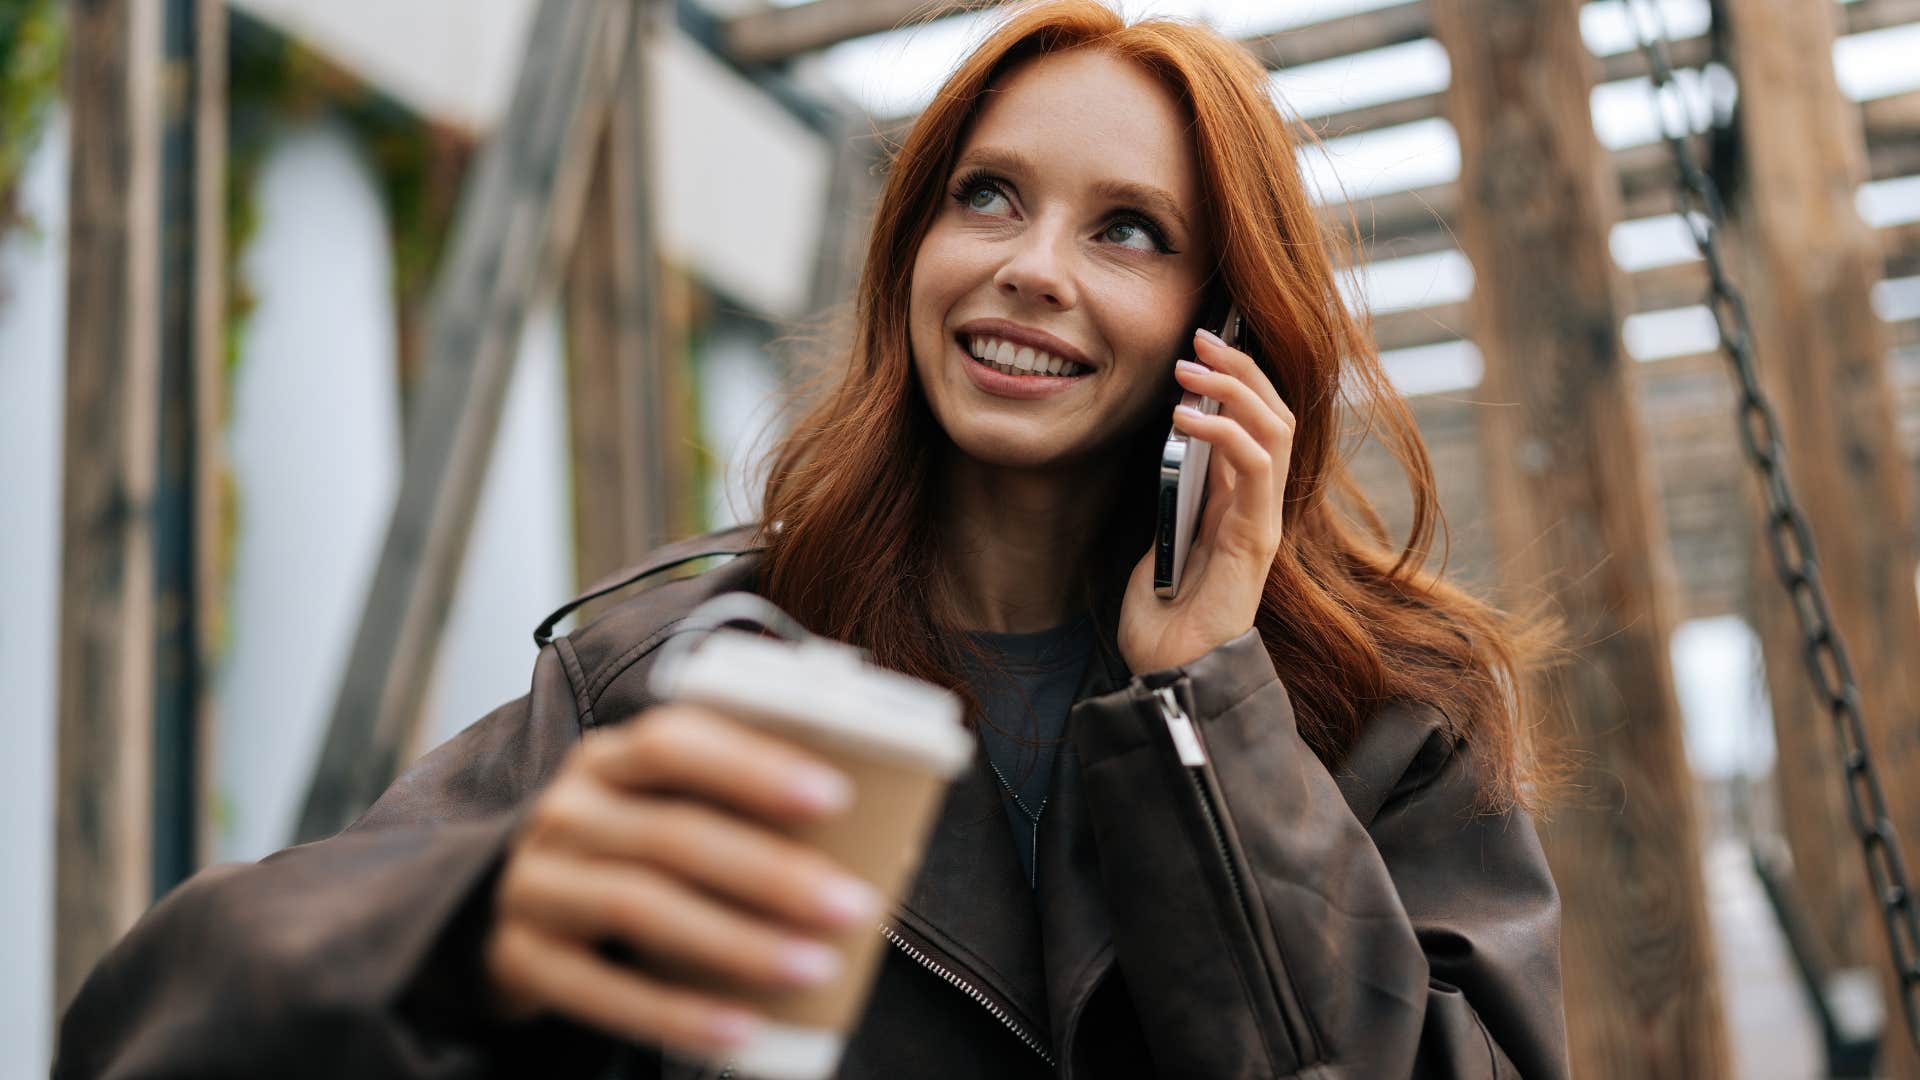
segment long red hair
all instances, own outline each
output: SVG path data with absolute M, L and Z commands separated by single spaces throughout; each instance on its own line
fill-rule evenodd
M 1368 717 L 1388 701 L 1412 700 L 1437 706 L 1457 734 L 1474 742 L 1487 806 L 1527 805 L 1539 764 L 1528 700 L 1532 669 L 1549 635 L 1468 595 L 1425 566 L 1440 517 L 1431 466 L 1412 414 L 1384 374 L 1366 321 L 1351 314 L 1336 283 L 1352 240 L 1320 222 L 1296 164 L 1298 141 L 1312 137 L 1278 111 L 1264 67 L 1236 43 L 1201 25 L 1158 19 L 1130 24 L 1096 0 L 1051 0 L 1018 8 L 956 69 L 891 155 L 854 304 L 850 352 L 831 385 L 776 449 L 765 490 L 766 551 L 761 588 L 812 630 L 864 647 L 886 666 L 966 692 L 959 671 L 963 633 L 942 566 L 937 462 L 946 440 L 913 375 L 908 328 L 909 286 L 918 247 L 939 211 L 953 163 L 984 94 L 1009 67 L 1036 55 L 1087 47 L 1106 49 L 1158 77 L 1187 108 L 1220 261 L 1216 272 L 1246 316 L 1246 341 L 1298 419 L 1285 500 L 1284 537 L 1265 586 L 1255 623 L 1289 693 L 1304 740 L 1331 767 L 1351 748 Z M 1154 453 L 1165 431 L 1157 416 L 1115 460 L 1142 482 L 1127 486 L 1087 558 L 1089 598 L 1111 602 L 1151 536 Z M 1413 499 L 1411 532 L 1397 547 L 1345 468 L 1338 437 L 1343 417 L 1357 417 L 1402 463 Z

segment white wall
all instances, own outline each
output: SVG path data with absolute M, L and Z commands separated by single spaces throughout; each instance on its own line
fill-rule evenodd
M 220 858 L 255 858 L 284 846 L 294 825 L 397 490 L 401 449 L 391 264 L 385 211 L 373 179 L 350 138 L 329 126 L 289 134 L 268 153 L 256 192 L 260 228 L 240 268 L 259 301 L 243 336 L 231 393 L 228 442 L 239 526 L 228 605 L 228 645 L 218 672 L 215 776 Z
M 562 323 L 553 302 L 537 305 L 528 322 L 445 631 L 427 713 L 426 746 L 437 745 L 501 703 L 526 693 L 536 653 L 530 634 L 540 620 L 574 593 L 572 506 Z
M 9 870 L 0 880 L 0 1004 L 0 1080 L 47 1075 L 50 1065 L 55 695 L 62 445 L 67 141 L 64 117 L 56 115 L 25 169 L 20 190 L 23 210 L 41 227 L 38 236 L 16 231 L 0 242 L 0 684 L 7 704 L 0 723 L 6 769 L 0 785 L 0 852 L 5 852 Z
M 778 434 L 774 427 L 784 397 L 780 376 L 757 335 L 742 326 L 717 329 L 705 342 L 698 360 L 700 441 L 714 463 L 705 498 L 709 524 L 716 529 L 758 519 L 765 476 L 765 459 Z
M 384 211 L 366 166 L 347 137 L 325 126 L 289 135 L 269 154 L 258 193 L 261 227 L 243 268 L 260 301 L 247 332 L 234 392 L 230 443 L 241 522 L 230 605 L 231 643 L 221 667 L 216 775 L 220 798 L 222 858 L 255 858 L 286 845 L 301 805 L 371 580 L 398 487 L 402 453 L 389 251 Z M 529 320 L 438 661 L 423 746 L 434 745 L 499 703 L 524 693 L 534 654 L 531 627 L 572 593 L 572 540 L 561 331 L 551 303 Z
M 662 247 L 667 258 L 691 269 L 723 291 L 773 316 L 807 315 L 808 291 L 826 203 L 832 161 L 828 146 L 757 89 L 731 73 L 690 40 L 678 34 L 662 35 L 651 59 L 655 138 L 668 152 L 655 155 L 654 170 Z
M 505 111 L 520 60 L 528 21 L 536 8 L 532 0 L 330 0 L 235 0 L 235 6 L 275 24 L 364 76 L 415 109 L 478 132 L 489 129 Z

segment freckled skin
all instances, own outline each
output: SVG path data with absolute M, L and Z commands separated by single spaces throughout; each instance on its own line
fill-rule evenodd
M 1081 462 L 1158 416 L 1176 357 L 1192 357 L 1191 333 L 1214 258 L 1203 218 L 1200 167 L 1187 130 L 1189 118 L 1174 97 L 1146 71 L 1107 52 L 1079 50 L 1037 58 L 1012 70 L 995 85 L 956 160 L 962 163 L 946 178 L 949 193 L 965 173 L 968 152 L 987 147 L 1019 152 L 1036 166 L 1031 174 L 992 173 L 1006 183 L 974 188 L 968 205 L 945 197 L 913 265 L 909 320 L 914 369 L 934 414 L 961 453 L 984 465 L 1022 469 Z M 974 385 L 965 366 L 974 362 L 954 341 L 958 325 L 983 317 L 998 317 L 1053 334 L 1077 347 L 1096 370 L 1064 392 L 1043 399 L 1016 401 L 989 395 Z M 1198 232 L 1184 232 L 1165 216 L 1153 215 L 1176 254 L 1167 254 L 1122 211 L 1129 207 L 1090 190 L 1103 179 L 1147 184 L 1170 193 Z

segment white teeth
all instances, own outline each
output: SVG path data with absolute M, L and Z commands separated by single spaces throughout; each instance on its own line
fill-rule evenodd
M 1010 342 L 985 336 L 971 336 L 968 342 L 969 351 L 977 359 L 1009 374 L 1066 376 L 1082 374 L 1084 369 L 1072 362 L 1027 346 L 1017 346 Z

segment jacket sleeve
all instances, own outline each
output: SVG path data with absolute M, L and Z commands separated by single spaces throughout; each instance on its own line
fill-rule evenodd
M 1568 1074 L 1560 989 L 1558 896 L 1532 825 L 1524 813 L 1476 814 L 1473 748 L 1443 734 L 1434 710 L 1393 706 L 1376 715 L 1335 777 L 1298 735 L 1288 696 L 1257 633 L 1250 631 L 1187 666 L 1136 678 L 1128 687 L 1081 703 L 1070 716 L 1070 738 L 1080 755 L 1119 966 L 1157 1066 L 1165 1076 L 1365 1078 L 1417 1077 L 1558 1078 Z M 1184 764 L 1157 689 L 1168 688 L 1201 737 L 1205 764 Z
M 488 1021 L 481 994 L 480 943 L 488 920 L 491 886 L 528 798 L 545 786 L 580 731 L 572 692 L 553 646 L 542 649 L 529 694 L 494 711 L 418 762 L 355 825 L 329 839 L 288 849 L 254 864 L 211 866 L 180 886 L 149 911 L 92 972 L 62 1020 L 53 1075 L 59 1080 L 100 1077 L 378 1077 L 439 1078 L 493 1075 L 581 1075 L 614 1051 L 607 1041 L 554 1021 L 503 1028 Z M 541 1062 L 537 1070 L 516 1071 L 511 1065 L 520 1054 Z

